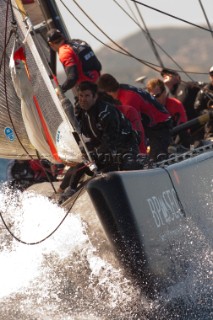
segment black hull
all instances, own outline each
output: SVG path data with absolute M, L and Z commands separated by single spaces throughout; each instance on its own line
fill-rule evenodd
M 119 258 L 125 269 L 141 286 L 144 291 L 151 296 L 185 279 L 188 270 L 204 245 L 212 246 L 213 235 L 212 231 L 213 223 L 213 195 L 212 191 L 213 185 L 213 152 L 209 151 L 178 163 L 173 164 L 166 167 L 130 172 L 114 172 L 95 179 L 88 184 L 88 192 L 94 205 L 101 222 L 109 239 L 112 243 Z

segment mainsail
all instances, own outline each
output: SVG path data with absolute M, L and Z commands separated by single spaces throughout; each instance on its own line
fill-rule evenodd
M 54 87 L 50 79 L 50 72 L 48 72 L 48 61 L 47 63 L 48 48 L 43 40 L 42 46 L 29 18 L 23 9 L 25 7 L 16 6 L 20 1 L 11 0 L 12 6 L 1 0 L 0 13 L 1 20 L 0 33 L 0 48 L 2 55 L 1 60 L 0 81 L 0 93 L 1 91 L 0 102 L 1 109 L 0 118 L 0 157 L 7 158 L 28 159 L 39 155 L 53 162 L 57 162 L 61 160 L 72 161 L 79 161 L 81 154 L 73 134 L 73 128 L 69 121 L 55 92 Z M 9 68 L 9 59 L 10 61 L 10 71 Z

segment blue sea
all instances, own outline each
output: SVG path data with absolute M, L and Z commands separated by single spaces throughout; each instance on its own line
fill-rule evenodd
M 6 181 L 6 176 L 8 162 L 11 160 L 5 159 L 0 159 L 0 182 L 2 182 Z

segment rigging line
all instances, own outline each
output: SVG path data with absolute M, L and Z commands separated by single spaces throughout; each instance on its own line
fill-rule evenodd
M 79 190 L 75 192 L 77 193 L 76 198 L 75 196 L 73 201 L 73 202 L 71 206 L 68 210 L 68 213 L 71 211 L 75 204 L 77 200 L 82 194 L 86 187 L 89 182 L 95 178 L 97 177 L 95 176 L 90 178 L 86 181 L 82 183 L 84 184 L 81 186 L 80 187 L 80 192 Z M 74 197 L 75 195 L 75 194 L 73 195 Z M 63 202 L 62 205 L 63 207 Z
M 211 31 L 211 35 L 213 39 L 213 30 L 211 26 L 207 16 L 203 5 L 201 0 L 198 0 L 200 4 L 202 10 L 205 18 L 208 26 Z
M 148 64 L 143 60 L 141 60 L 137 58 L 127 50 L 126 49 L 122 47 L 116 42 L 111 38 L 96 24 L 89 16 L 80 6 L 81 5 L 77 4 L 76 0 L 73 0 L 73 1 L 79 8 L 87 17 L 98 29 L 99 30 L 113 43 L 119 48 L 123 51 L 125 52 L 131 57 L 141 62 L 142 61 L 143 61 L 142 63 L 156 71 L 159 71 L 157 70 L 153 67 L 150 66 L 151 63 L 148 62 Z M 153 63 L 152 65 L 154 65 Z M 158 65 L 157 67 L 159 67 Z
M 26 13 L 20 9 L 20 10 L 15 6 L 14 6 L 11 1 L 11 8 L 17 10 L 22 14 L 24 15 Z M 0 0 L 2 1 L 6 3 L 7 3 L 8 0 Z
M 159 66 L 150 62 L 140 59 L 136 57 L 120 46 L 114 41 L 98 26 L 95 23 L 83 10 L 81 7 L 80 9 L 88 18 L 106 37 L 118 47 L 125 52 L 120 51 L 113 48 L 103 42 L 99 39 L 86 28 L 75 16 L 63 2 L 64 1 L 60 0 L 61 2 L 67 10 L 80 25 L 90 34 L 99 42 L 103 44 L 106 48 L 107 47 L 112 50 L 122 54 L 126 56 L 129 56 L 133 58 L 143 64 L 144 64 L 153 69 L 155 70 L 157 70 L 150 65 L 152 65 L 156 67 L 160 67 Z M 79 7 L 79 6 L 76 2 L 75 4 Z
M 148 36 L 148 38 L 147 40 L 151 42 L 151 46 L 155 54 L 156 58 L 161 66 L 162 67 L 163 67 L 163 63 L 162 62 L 155 46 L 154 41 L 147 29 L 145 23 L 145 22 L 137 6 L 137 4 L 135 4 L 136 9 L 144 25 L 145 29 L 145 30 L 142 28 L 136 16 L 130 6 L 127 0 L 125 0 L 126 3 L 134 18 L 134 19 L 122 8 L 120 4 L 118 4 L 116 0 L 113 1 L 131 18 L 139 27 L 147 39 Z
M 4 46 L 1 62 L 1 64 L 5 65 L 4 66 L 4 71 L 3 69 L 4 75 L 4 79 L 5 95 L 6 93 L 6 80 L 5 82 L 6 76 L 6 61 L 5 57 L 6 53 L 6 49 L 9 42 L 8 41 L 10 40 L 10 36 L 8 40 L 7 39 L 8 23 L 9 15 L 9 4 L 10 0 L 7 1 L 6 13 L 5 18 L 6 18 L 5 23 L 5 27 L 4 42 Z
M 152 39 L 154 42 L 162 51 L 180 70 L 175 70 L 178 72 L 182 72 L 192 81 L 194 81 L 189 75 L 188 73 L 199 74 L 208 74 L 206 73 L 199 73 L 191 71 L 186 71 L 176 62 L 173 57 L 169 55 L 163 47 L 161 47 L 152 37 Z M 132 11 L 130 7 L 129 8 L 135 18 L 135 20 L 131 17 L 129 13 L 115 0 L 113 0 L 127 16 L 128 16 L 144 33 L 145 31 L 137 21 L 136 21 L 137 19 Z M 130 5 L 128 4 L 127 4 L 128 6 Z
M 1 70 L 5 54 L 6 54 L 6 50 L 11 38 L 14 31 L 15 30 L 11 30 L 5 46 L 4 46 L 0 61 L 0 72 L 1 74 Z
M 196 27 L 209 32 L 213 32 L 212 31 L 206 28 L 199 25 L 193 23 L 181 18 L 177 17 L 173 15 L 160 10 L 156 8 L 150 6 L 139 1 L 135 0 L 129 0 L 135 2 L 148 8 L 163 14 L 171 17 L 177 20 L 181 21 L 185 23 Z
M 10 0 L 10 9 L 12 17 L 12 25 L 13 23 L 16 24 L 15 16 L 13 10 L 12 1 Z
M 44 172 L 46 177 L 50 184 L 54 192 L 56 193 L 56 190 L 52 180 L 51 181 L 49 174 L 48 176 L 48 172 L 47 168 L 46 168 L 42 165 L 42 161 L 40 160 L 42 160 L 38 151 L 37 149 L 36 152 L 39 162 L 40 166 Z M 49 173 L 51 171 L 50 169 Z
M 113 48 L 103 42 L 99 39 L 86 28 L 77 18 L 69 9 L 64 3 L 62 0 L 59 0 L 66 9 L 81 26 L 99 42 L 103 44 L 106 48 L 107 47 L 112 50 L 122 54 L 133 58 L 143 64 L 144 64 L 149 67 L 156 71 L 159 69 L 153 68 L 156 67 L 159 68 L 159 66 L 150 62 L 140 59 L 136 57 L 126 50 L 120 46 L 108 36 L 107 35 L 104 31 L 100 29 L 90 17 L 85 13 L 82 8 L 80 8 L 82 12 L 84 12 L 84 13 L 97 28 L 111 41 L 122 50 L 126 52 L 119 51 L 114 48 Z M 75 4 L 78 6 L 79 6 L 77 3 Z M 152 67 L 153 65 L 154 67 Z
M 131 13 L 134 18 L 134 19 L 131 17 L 129 13 L 127 13 L 127 11 L 115 0 L 113 0 L 122 10 L 124 12 L 138 25 L 140 29 L 144 32 L 144 31 L 139 23 L 138 19 L 132 9 L 130 5 L 129 4 L 128 0 L 125 0 L 125 2 L 129 9 Z
M 135 7 L 142 22 L 145 30 L 144 29 L 145 36 L 150 44 L 156 58 L 158 62 L 163 69 L 164 65 L 157 50 L 152 37 L 151 36 L 151 35 L 146 25 L 145 20 L 144 20 L 140 10 L 139 9 L 137 3 L 134 3 Z
M 28 245 L 35 245 L 39 244 L 43 242 L 52 236 L 59 228 L 65 220 L 78 199 L 85 188 L 87 184 L 85 184 L 80 190 L 80 191 L 74 199 L 72 205 L 67 211 L 65 215 L 58 225 L 57 225 L 55 229 L 45 237 L 42 239 L 38 241 L 32 242 L 27 242 L 17 237 L 10 229 L 5 221 L 1 211 L 0 212 L 0 217 L 6 229 L 11 236 L 17 241 L 23 244 Z M 92 178 L 87 181 L 89 182 Z
M 5 46 L 1 57 L 0 66 L 0 73 L 1 71 L 2 64 L 3 60 L 3 57 L 6 51 L 6 49 L 10 41 L 10 39 L 13 33 L 17 28 L 17 26 L 13 10 L 12 9 L 12 4 L 11 0 L 10 1 L 10 11 L 12 16 L 12 20 L 11 24 L 13 25 L 13 29 L 10 32 L 7 42 Z
M 131 54 L 126 51 L 127 53 L 117 50 L 114 48 L 106 44 L 102 41 L 99 39 L 86 28 L 69 9 L 64 3 L 62 0 L 59 0 L 66 9 L 81 26 L 91 35 L 99 42 L 103 44 L 106 47 L 118 53 L 122 54 L 126 56 L 130 56 L 131 57 L 137 61 L 145 65 L 158 72 L 159 72 L 160 67 L 157 65 L 147 61 L 141 59 Z M 201 72 L 185 71 L 179 65 L 179 67 L 182 71 L 177 70 L 178 72 L 189 73 L 194 74 L 204 75 L 208 74 L 205 72 Z M 108 39 L 115 43 L 115 45 L 116 45 L 122 49 L 120 50 L 125 50 L 110 38 L 97 26 L 98 29 L 104 34 L 105 34 Z M 174 58 L 170 57 L 163 48 L 160 49 L 168 56 L 169 56 L 171 60 L 177 65 L 177 63 L 172 59 Z M 94 24 L 96 25 L 92 19 L 81 9 L 84 14 L 88 16 L 89 20 Z M 190 76 L 186 74 L 189 78 L 189 79 L 193 81 L 193 79 L 189 77 Z

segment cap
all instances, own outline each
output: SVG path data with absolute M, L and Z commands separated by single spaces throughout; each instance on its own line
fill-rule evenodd
M 174 70 L 166 68 L 163 68 L 161 72 L 161 76 L 163 77 L 165 75 L 169 75 L 167 74 L 174 75 L 178 75 L 178 72 Z
M 209 71 L 209 73 L 213 73 L 213 66 L 212 66 Z
M 64 38 L 61 32 L 57 29 L 51 29 L 47 32 L 46 36 L 47 40 L 47 42 L 54 42 L 60 40 Z

